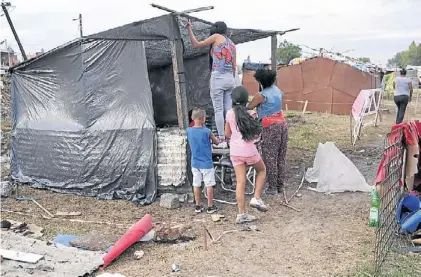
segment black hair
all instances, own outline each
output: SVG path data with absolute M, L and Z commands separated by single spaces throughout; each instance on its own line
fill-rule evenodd
M 406 68 L 405 70 L 404 68 L 400 70 L 400 74 L 403 76 L 406 76 L 407 73 Z
M 258 120 L 255 119 L 250 115 L 246 106 L 248 102 L 248 92 L 246 88 L 242 86 L 238 86 L 233 89 L 232 94 L 232 100 L 233 108 L 235 112 L 235 116 L 237 127 L 245 141 L 250 141 L 256 138 L 261 132 L 262 128 Z
M 254 77 L 261 85 L 262 85 L 263 89 L 270 87 L 275 83 L 276 77 L 276 72 L 268 69 L 259 69 L 255 72 Z
M 222 21 L 218 21 L 213 24 L 210 29 L 210 35 L 217 34 L 225 35 L 226 34 L 228 29 L 226 23 Z
M 214 35 L 215 34 L 225 35 L 226 34 L 228 29 L 226 23 L 222 21 L 218 21 L 213 24 L 210 29 L 210 36 Z M 210 70 L 212 70 L 213 60 L 211 53 L 212 47 L 212 45 L 211 44 L 209 51 L 209 60 Z

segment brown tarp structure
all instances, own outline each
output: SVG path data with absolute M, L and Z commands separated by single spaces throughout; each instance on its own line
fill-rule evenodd
M 349 65 L 326 58 L 317 57 L 317 58 L 307 60 L 298 65 L 284 67 L 277 69 L 277 86 L 285 93 L 283 107 L 285 110 L 287 104 L 289 110 L 302 110 L 306 101 L 308 100 L 307 111 L 325 112 L 342 115 L 350 113 L 352 105 L 354 101 L 362 89 L 370 89 L 380 87 L 380 81 L 379 77 L 369 73 L 361 71 Z M 242 84 L 249 90 L 254 91 L 258 90 L 258 85 L 253 76 L 254 71 L 244 70 Z

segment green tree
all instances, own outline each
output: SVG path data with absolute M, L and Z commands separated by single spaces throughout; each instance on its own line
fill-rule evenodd
M 366 57 L 362 57 L 358 58 L 358 60 L 364 63 L 370 63 L 371 62 L 370 58 Z
M 286 40 L 285 40 L 279 44 L 277 51 L 277 62 L 282 62 L 280 63 L 288 64 L 292 59 L 296 58 L 301 57 L 301 51 L 302 49 L 297 45 L 291 43 Z
M 407 50 L 401 51 L 394 55 L 394 57 L 388 60 L 388 65 L 394 67 L 405 67 L 409 65 L 421 66 L 421 43 L 417 45 L 414 40 L 410 45 Z

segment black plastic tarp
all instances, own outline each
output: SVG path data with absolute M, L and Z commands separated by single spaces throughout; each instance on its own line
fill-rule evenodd
M 178 125 L 174 82 L 173 75 L 172 65 L 168 65 L 160 68 L 154 68 L 149 70 L 149 78 L 153 95 L 152 94 L 155 120 L 158 125 Z M 186 81 L 187 100 L 188 108 L 191 109 L 194 107 L 201 107 L 205 108 L 209 117 L 213 117 L 213 110 L 209 90 L 209 82 L 210 76 L 208 56 L 207 55 L 203 55 L 194 59 L 185 60 L 184 62 Z
M 214 116 L 209 91 L 209 73 L 208 48 L 196 49 L 192 47 L 185 26 L 188 18 L 169 14 L 132 23 L 75 40 L 22 63 L 12 69 L 13 136 L 12 141 L 12 177 L 19 182 L 28 183 L 32 186 L 81 195 L 97 196 L 104 199 L 124 199 L 145 204 L 153 202 L 157 191 L 155 140 L 155 124 L 177 126 L 177 114 L 171 52 L 169 40 L 182 39 L 188 105 L 189 109 L 197 106 L 206 107 L 209 120 Z M 274 34 L 274 32 L 248 29 L 230 29 L 227 35 L 237 44 L 264 38 Z M 190 16 L 197 39 L 204 40 L 209 34 L 211 24 Z
M 86 39 L 127 40 L 145 40 L 145 46 L 148 64 L 148 68 L 170 65 L 172 60 L 171 51 L 169 40 L 176 39 L 179 34 L 183 43 L 184 51 L 184 58 L 190 60 L 208 53 L 209 47 L 201 48 L 194 48 L 191 43 L 186 28 L 187 21 L 191 20 L 194 33 L 198 40 L 205 40 L 210 34 L 211 24 L 208 24 L 197 18 L 193 17 L 186 18 L 183 15 L 175 16 L 171 14 L 161 16 L 131 23 L 98 33 L 87 36 Z M 227 34 L 234 43 L 238 44 L 265 38 L 274 34 L 274 31 L 266 31 L 251 29 L 243 29 L 229 28 Z M 160 40 L 162 38 L 166 39 Z
M 153 114 L 152 95 L 148 77 L 145 50 L 141 41 L 75 41 L 23 67 L 14 69 L 12 76 L 13 133 L 12 142 L 12 176 L 16 181 L 29 184 L 34 187 L 45 188 L 61 192 L 83 195 L 96 196 L 103 199 L 124 199 L 144 204 L 151 203 L 155 199 L 157 188 L 155 177 L 155 124 Z

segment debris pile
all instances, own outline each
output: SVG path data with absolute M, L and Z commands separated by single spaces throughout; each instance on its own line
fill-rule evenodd
M 1 146 L 1 177 L 2 181 L 10 181 L 10 161 L 11 139 L 11 85 L 10 78 L 2 75 L 1 80 L 2 85 L 1 92 Z
M 192 226 L 183 224 L 171 223 L 162 222 L 155 225 L 155 234 L 154 241 L 157 242 L 170 243 L 183 242 L 193 240 L 197 237 L 196 236 L 192 228 Z
M 1 222 L 1 229 L 4 231 L 9 231 L 19 235 L 26 236 L 37 239 L 42 237 L 44 233 L 42 233 L 44 229 L 34 224 L 29 224 L 25 222 L 19 222 L 11 220 L 4 220 L 2 221 Z
M 58 276 L 62 277 L 79 276 L 86 276 L 93 273 L 103 262 L 103 252 L 81 251 L 75 248 L 58 245 L 47 244 L 43 241 L 26 237 L 10 232 L 3 232 L 0 249 L 0 254 L 3 258 L 1 269 L 5 276 L 20 276 L 24 277 L 37 276 L 44 276 L 49 277 Z
M 6 76 L 2 76 L 1 78 L 2 86 L 3 84 L 1 91 L 1 112 L 2 128 L 3 130 L 3 125 L 7 122 L 11 123 L 11 82 L 10 78 Z

